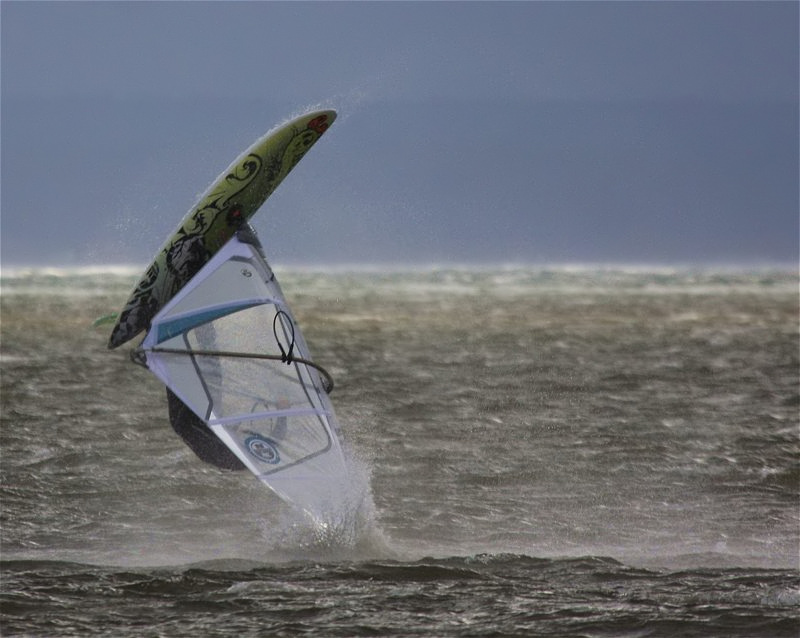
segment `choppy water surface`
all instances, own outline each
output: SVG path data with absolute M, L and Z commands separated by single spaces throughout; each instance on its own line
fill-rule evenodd
M 2 278 L 2 430 L 2 593 L 1 635 L 331 635 L 796 636 L 800 630 L 798 385 L 798 273 L 777 270 L 555 269 L 511 268 L 490 270 L 339 271 L 277 271 L 317 360 L 334 373 L 337 385 L 332 397 L 347 440 L 374 502 L 365 521 L 322 540 L 250 475 L 216 471 L 197 460 L 168 427 L 163 387 L 128 359 L 126 349 L 106 351 L 107 332 L 89 328 L 94 317 L 119 309 L 137 273 L 78 270 L 4 271 Z

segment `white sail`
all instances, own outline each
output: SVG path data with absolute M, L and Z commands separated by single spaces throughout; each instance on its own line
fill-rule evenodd
M 259 247 L 234 237 L 207 263 L 179 293 L 156 314 L 138 352 L 145 357 L 147 367 L 220 438 L 244 465 L 284 500 L 310 513 L 317 520 L 324 521 L 334 514 L 347 489 L 347 468 L 338 437 L 338 425 L 326 389 L 329 379 L 310 360 L 310 353 L 278 284 Z

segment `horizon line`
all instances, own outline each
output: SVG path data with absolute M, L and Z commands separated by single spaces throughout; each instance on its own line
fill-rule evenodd
M 786 261 L 749 260 L 740 262 L 726 261 L 695 262 L 691 261 L 659 262 L 627 261 L 590 261 L 582 262 L 569 260 L 546 262 L 424 262 L 420 263 L 400 262 L 362 262 L 316 263 L 284 262 L 277 265 L 269 264 L 273 270 L 287 272 L 373 273 L 456 271 L 503 271 L 526 270 L 573 272 L 597 271 L 646 272 L 679 272 L 702 271 L 735 272 L 771 271 L 790 272 L 800 275 L 800 264 Z M 79 275 L 91 275 L 134 276 L 145 271 L 148 264 L 121 263 L 113 264 L 0 264 L 0 277 L 11 277 L 35 274 L 56 276 Z

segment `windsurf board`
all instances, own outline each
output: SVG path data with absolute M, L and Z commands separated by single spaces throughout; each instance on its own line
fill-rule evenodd
M 155 315 L 248 221 L 300 160 L 336 119 L 334 110 L 321 110 L 305 114 L 275 128 L 245 150 L 207 190 L 166 241 L 140 279 L 118 317 L 107 346 L 113 349 L 132 339 L 148 326 Z

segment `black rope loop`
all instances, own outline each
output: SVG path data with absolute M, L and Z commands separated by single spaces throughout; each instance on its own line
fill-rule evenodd
M 291 364 L 293 361 L 293 351 L 295 343 L 295 331 L 293 322 L 287 313 L 282 310 L 278 310 L 275 315 L 273 321 L 273 333 L 281 353 L 281 361 L 287 364 Z M 286 323 L 282 319 L 281 324 L 285 331 L 287 322 L 291 332 L 290 342 L 288 350 L 285 350 L 278 335 L 277 323 L 280 316 L 286 317 Z

